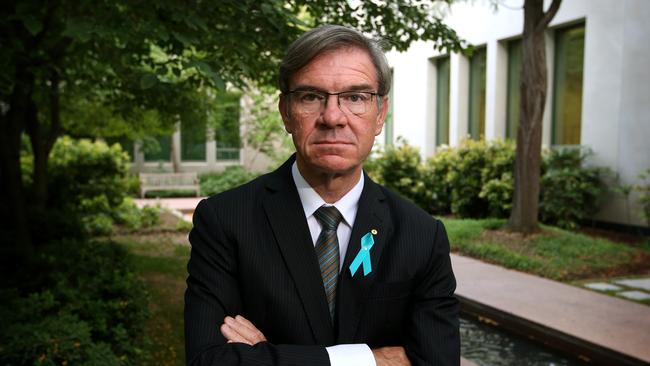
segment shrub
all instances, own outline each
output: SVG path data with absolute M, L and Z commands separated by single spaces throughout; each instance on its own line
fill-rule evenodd
M 86 234 L 95 235 L 111 234 L 116 209 L 123 203 L 133 185 L 133 178 L 128 175 L 128 156 L 117 143 L 110 147 L 102 141 L 91 141 L 86 139 L 76 140 L 68 137 L 59 138 L 51 152 L 48 169 L 49 178 L 48 183 L 49 196 L 47 217 L 36 217 L 44 232 L 40 241 L 45 242 L 51 239 L 58 239 L 64 237 L 79 237 Z
M 52 194 L 51 203 L 55 205 L 65 206 L 74 211 L 78 203 L 83 199 L 93 199 L 104 194 L 108 207 L 116 207 L 121 204 L 128 191 L 133 184 L 128 175 L 128 154 L 124 152 L 118 144 L 109 147 L 104 141 L 92 141 L 85 139 L 75 140 L 68 137 L 61 137 L 52 149 L 49 166 L 49 190 L 57 194 Z
M 435 214 L 447 214 L 451 212 L 451 187 L 449 183 L 449 173 L 453 170 L 455 162 L 455 152 L 452 148 L 445 147 L 438 150 L 435 155 L 427 159 L 423 168 L 422 177 L 425 189 L 426 195 L 428 199 L 424 209 Z
M 47 213 L 32 213 L 32 226 L 41 228 L 35 235 L 38 242 L 46 242 L 63 238 L 82 238 L 88 235 L 108 235 L 114 232 L 114 224 L 120 224 L 132 229 L 155 225 L 159 222 L 154 211 L 148 212 L 139 210 L 129 196 L 138 191 L 139 181 L 137 177 L 128 174 L 128 156 L 117 143 L 109 147 L 104 141 L 91 141 L 86 139 L 76 140 L 69 137 L 61 137 L 52 150 L 48 170 L 49 176 L 48 185 L 49 197 Z M 22 157 L 22 168 L 24 172 L 31 170 L 32 161 L 31 156 L 26 155 Z M 31 184 L 31 178 L 26 184 Z
M 430 199 L 428 198 L 422 175 L 421 159 L 419 149 L 399 140 L 397 146 L 389 146 L 378 153 L 376 158 L 370 163 L 370 167 L 372 176 L 377 182 L 398 193 L 404 197 L 423 207 L 428 206 Z
M 585 161 L 592 153 L 582 149 L 557 149 L 549 152 L 545 157 L 546 170 L 540 180 L 540 217 L 543 222 L 570 229 L 578 228 L 580 221 L 584 220 L 597 211 L 599 199 L 605 191 L 605 186 L 601 178 L 606 171 L 604 168 L 586 166 Z
M 459 147 L 453 150 L 449 172 L 447 178 L 451 195 L 451 211 L 461 217 L 472 217 L 477 218 L 490 216 L 495 217 L 503 217 L 507 215 L 512 203 L 513 181 L 512 174 L 515 159 L 513 143 L 499 140 L 487 142 L 482 141 L 466 140 Z
M 650 227 L 650 167 L 645 172 L 640 175 L 641 180 L 642 179 L 643 183 L 635 187 L 639 191 L 640 195 L 639 202 L 641 204 L 643 217 L 644 217 Z
M 496 140 L 488 143 L 486 151 L 487 155 L 486 164 L 481 173 L 483 185 L 478 197 L 487 200 L 487 216 L 494 217 L 503 218 L 508 216 L 512 207 L 512 203 L 514 190 L 514 179 L 513 175 L 515 160 L 515 144 L 511 141 Z
M 2 332 L 0 336 L 0 364 L 67 364 L 94 365 L 136 365 L 143 355 L 140 346 L 145 340 L 142 335 L 148 314 L 146 293 L 143 284 L 134 274 L 126 250 L 114 244 L 67 241 L 53 244 L 43 249 L 36 264 L 22 273 L 20 290 L 3 290 L 0 308 Z
M 213 195 L 236 187 L 245 183 L 251 180 L 257 176 L 257 174 L 247 171 L 243 166 L 228 166 L 223 172 L 202 174 L 200 177 L 200 186 L 201 194 L 207 196 Z
M 160 206 L 146 206 L 141 209 L 137 207 L 132 199 L 127 197 L 123 200 L 122 204 L 112 211 L 113 215 L 114 223 L 130 229 L 136 230 L 144 227 L 145 228 L 152 227 L 160 224 L 160 216 L 162 209 Z

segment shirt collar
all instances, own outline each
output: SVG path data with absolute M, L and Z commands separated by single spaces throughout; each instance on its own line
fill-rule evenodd
M 297 167 L 295 160 L 292 166 L 292 176 L 298 192 L 304 211 L 306 218 L 312 216 L 317 209 L 323 205 L 336 207 L 342 215 L 344 220 L 348 226 L 353 227 L 358 207 L 358 203 L 364 186 L 364 176 L 362 172 L 359 180 L 355 186 L 338 201 L 332 204 L 326 203 L 320 196 L 306 181 L 300 173 Z

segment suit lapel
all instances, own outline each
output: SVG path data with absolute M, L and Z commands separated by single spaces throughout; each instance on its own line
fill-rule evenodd
M 302 206 L 295 185 L 291 176 L 291 165 L 295 159 L 291 159 L 271 175 L 268 187 L 270 192 L 263 202 L 264 209 L 288 270 L 292 277 L 306 313 L 317 344 L 330 345 L 334 343 L 334 332 L 330 317 L 318 263 Z
M 384 201 L 384 196 L 378 185 L 371 181 L 366 174 L 363 192 L 360 198 L 358 210 L 340 277 L 337 295 L 337 343 L 341 344 L 348 343 L 355 343 L 354 336 L 365 305 L 367 292 L 375 281 L 382 252 L 386 244 L 386 239 L 392 231 L 392 226 L 387 205 Z M 365 277 L 361 266 L 352 277 L 349 268 L 361 247 L 361 238 L 373 229 L 378 231 L 373 237 L 375 243 L 370 251 L 372 271 Z

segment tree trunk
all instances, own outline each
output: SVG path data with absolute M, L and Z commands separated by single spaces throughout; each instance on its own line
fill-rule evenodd
M 58 72 L 53 71 L 50 77 L 49 106 L 50 123 L 48 128 L 39 122 L 38 118 L 37 107 L 32 101 L 28 110 L 26 131 L 29 135 L 32 146 L 34 159 L 32 203 L 33 209 L 40 213 L 44 213 L 46 209 L 48 198 L 48 169 L 49 155 L 57 139 L 60 135 L 62 129 L 60 119 L 60 78 Z
M 0 239 L 4 260 L 21 259 L 30 259 L 34 253 L 28 224 L 20 161 L 21 137 L 25 127 L 24 123 L 29 103 L 31 100 L 34 83 L 33 75 L 20 68 L 16 73 L 16 80 L 9 104 L 9 110 L 0 117 L 0 170 L 2 177 L 2 189 L 3 203 L 0 207 L 2 213 L 3 225 L 8 225 L 3 230 L 3 235 Z
M 556 13 L 562 0 L 554 0 L 547 12 L 543 10 L 543 0 L 526 0 L 524 6 L 524 28 L 522 44 L 523 52 L 523 60 L 520 90 L 521 100 L 519 122 L 517 133 L 515 170 L 515 186 L 513 198 L 513 206 L 508 225 L 511 230 L 526 233 L 531 233 L 538 230 L 539 186 L 541 158 L 542 122 L 546 98 L 547 78 L 545 43 L 545 32 L 549 23 Z

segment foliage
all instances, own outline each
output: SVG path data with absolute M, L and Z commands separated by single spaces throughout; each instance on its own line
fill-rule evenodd
M 111 212 L 112 216 L 111 227 L 115 224 L 120 225 L 126 228 L 134 230 L 153 227 L 158 225 L 161 221 L 160 216 L 163 209 L 158 205 L 153 206 L 149 205 L 145 206 L 141 209 L 137 207 L 131 198 L 125 198 L 123 202 L 116 209 Z
M 387 147 L 382 151 L 378 152 L 377 155 L 369 165 L 372 176 L 377 182 L 398 193 L 417 204 L 422 205 L 426 205 L 426 197 L 422 196 L 425 193 L 424 184 L 421 178 L 422 174 L 420 153 L 418 148 L 411 146 L 401 140 L 396 145 Z
M 53 243 L 42 251 L 34 265 L 11 279 L 20 284 L 19 288 L 6 288 L 0 294 L 2 301 L 0 307 L 2 333 L 0 337 L 0 364 L 38 364 L 42 365 L 67 364 L 92 365 L 137 365 L 142 357 L 143 329 L 148 316 L 147 297 L 143 284 L 136 278 L 126 251 L 117 245 L 79 241 Z
M 65 132 L 73 136 L 136 136 L 147 132 L 169 130 L 179 121 L 203 121 L 209 115 L 215 95 L 226 90 L 226 85 L 244 89 L 250 84 L 271 85 L 277 80 L 278 64 L 287 46 L 308 28 L 325 23 L 349 25 L 374 36 L 387 36 L 391 49 L 404 50 L 416 40 L 433 41 L 436 47 L 454 51 L 462 50 L 464 43 L 437 15 L 435 4 L 411 0 L 396 2 L 303 1 L 286 3 L 274 1 L 200 2 L 184 7 L 171 0 L 157 1 L 154 7 L 144 2 L 107 1 L 99 2 L 60 1 L 44 4 L 37 0 L 10 1 L 0 8 L 0 43 L 4 47 L 0 57 L 0 102 L 8 112 L 2 114 L 0 137 L 3 171 L 7 176 L 0 184 L 0 190 L 7 200 L 0 217 L 11 217 L 13 234 L 26 248 L 24 252 L 32 252 L 32 247 L 26 215 L 27 198 L 22 194 L 19 157 L 22 133 L 28 133 L 33 146 L 35 187 L 38 194 L 33 195 L 34 206 L 44 210 L 47 199 L 47 157 L 56 140 Z
M 586 160 L 592 153 L 581 149 L 556 149 L 550 151 L 545 158 L 546 172 L 541 176 L 540 209 L 540 217 L 543 222 L 571 229 L 578 227 L 580 222 L 596 212 L 602 195 L 606 191 L 602 178 L 606 171 L 602 168 L 586 166 Z
M 419 151 L 403 142 L 378 153 L 365 166 L 371 177 L 416 203 L 429 212 L 437 214 L 453 214 L 467 218 L 480 218 L 485 217 L 506 218 L 511 208 L 514 185 L 512 173 L 514 169 L 515 151 L 513 143 L 509 141 L 480 141 L 468 140 L 453 148 L 440 148 L 435 155 L 421 165 Z M 567 228 L 576 228 L 579 222 L 595 212 L 605 188 L 601 178 L 606 169 L 586 166 L 585 161 L 589 154 L 581 150 L 553 150 L 546 153 L 542 167 L 541 218 L 543 222 Z
M 437 150 L 436 154 L 426 160 L 425 165 L 422 171 L 422 179 L 424 183 L 427 194 L 428 200 L 427 204 L 423 208 L 433 213 L 440 214 L 447 214 L 451 212 L 451 187 L 448 180 L 448 176 L 454 167 L 455 161 L 455 151 L 448 147 L 442 147 Z
M 200 180 L 201 195 L 208 196 L 230 189 L 234 188 L 251 180 L 257 176 L 257 174 L 247 171 L 244 167 L 238 165 L 236 166 L 228 166 L 223 172 L 202 174 L 199 178 Z
M 252 156 L 245 163 L 246 167 L 250 169 L 254 163 L 260 152 L 268 157 L 277 165 L 285 161 L 291 154 L 293 150 L 293 146 L 290 137 L 284 130 L 284 126 L 275 102 L 276 96 L 276 92 L 272 89 L 263 87 L 248 93 L 248 98 L 250 114 L 245 116 L 243 120 L 244 124 L 244 138 L 247 147 L 255 151 L 248 156 Z
M 35 215 L 31 218 L 40 224 L 38 234 L 41 242 L 68 237 L 81 237 L 85 235 L 110 235 L 114 230 L 114 225 L 119 224 L 133 229 L 155 225 L 159 212 L 148 212 L 138 209 L 128 196 L 134 189 L 137 179 L 128 174 L 128 157 L 119 144 L 109 146 L 102 141 L 91 141 L 87 139 L 76 140 L 66 136 L 58 140 L 51 153 L 49 169 L 50 178 L 48 188 L 49 192 L 55 192 L 50 196 L 47 212 L 39 216 Z M 23 155 L 23 170 L 28 171 L 33 161 L 29 155 Z
M 645 172 L 640 175 L 640 177 L 643 181 L 643 183 L 635 187 L 640 193 L 639 203 L 641 204 L 642 208 L 642 213 L 644 217 L 647 221 L 650 227 L 650 167 Z
M 592 278 L 614 273 L 629 274 L 624 271 L 633 271 L 650 258 L 650 249 L 630 246 L 571 232 L 557 228 L 544 227 L 541 233 L 525 236 L 518 233 L 502 230 L 494 230 L 504 226 L 505 220 L 485 219 L 457 219 L 445 218 L 444 221 L 453 251 L 489 262 L 556 280 L 569 281 L 584 278 Z
M 462 217 L 505 217 L 512 202 L 512 172 L 514 160 L 514 148 L 511 142 L 497 141 L 490 142 L 467 140 L 455 148 L 443 148 L 421 165 L 419 150 L 403 142 L 380 153 L 369 162 L 371 176 L 381 183 L 410 199 L 427 211 L 438 214 L 454 213 Z

